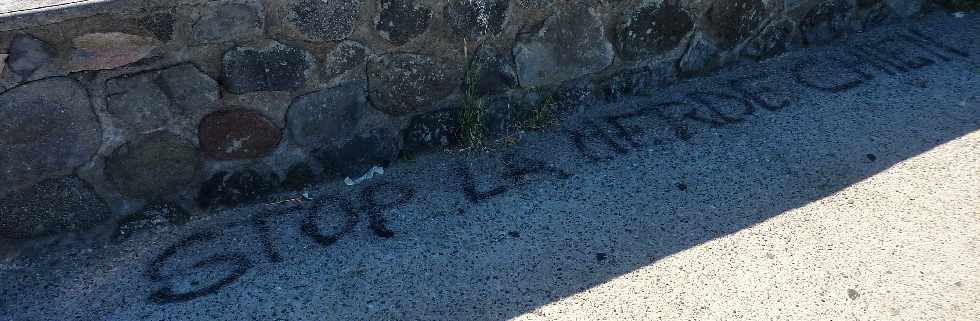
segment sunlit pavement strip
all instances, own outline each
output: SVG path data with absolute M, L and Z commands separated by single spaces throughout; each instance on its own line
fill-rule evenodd
M 612 104 L 590 106 L 550 131 L 528 134 L 518 145 L 501 147 L 496 153 L 436 153 L 386 169 L 384 174 L 351 188 L 338 182 L 312 190 L 303 205 L 277 202 L 297 195 L 279 195 L 265 204 L 216 212 L 183 225 L 153 230 L 117 243 L 108 243 L 108 233 L 98 230 L 18 248 L 0 258 L 0 320 L 584 320 L 711 319 L 838 320 L 977 320 L 980 305 L 980 81 L 975 68 L 980 60 L 980 17 L 937 14 L 915 24 L 925 38 L 913 35 L 906 25 L 881 28 L 829 47 L 814 48 L 722 72 Z M 856 43 L 880 46 L 872 54 L 893 51 L 895 59 L 863 60 L 857 67 L 838 63 Z
M 769 320 L 977 320 L 980 316 L 980 132 L 974 132 L 896 165 L 885 171 L 825 198 L 790 211 L 757 225 L 684 251 L 590 289 L 520 316 L 514 320 L 729 320 L 736 319 Z

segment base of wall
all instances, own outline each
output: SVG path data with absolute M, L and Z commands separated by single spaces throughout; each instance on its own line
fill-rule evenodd
M 654 91 L 680 79 L 697 76 L 737 62 L 759 60 L 797 48 L 823 43 L 893 20 L 922 14 L 930 5 L 917 0 L 731 1 L 672 2 L 626 1 L 622 2 L 470 0 L 449 1 L 405 0 L 322 1 L 304 0 L 224 0 L 220 1 L 136 2 L 110 11 L 105 2 L 63 11 L 0 14 L 0 96 L 0 168 L 6 182 L 0 189 L 0 237 L 22 239 L 82 229 L 106 220 L 164 212 L 167 220 L 199 214 L 214 208 L 253 202 L 272 192 L 299 191 L 318 182 L 357 177 L 409 155 L 470 143 L 505 139 L 518 132 L 540 128 L 557 118 L 591 104 Z M 868 48 L 870 55 L 897 55 Z

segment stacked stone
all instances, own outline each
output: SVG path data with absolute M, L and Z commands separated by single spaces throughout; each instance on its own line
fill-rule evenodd
M 924 0 L 624 0 L 602 1 L 574 0 L 147 0 L 140 9 L 89 14 L 73 13 L 25 28 L 19 21 L 0 21 L 0 125 L 0 234 L 2 238 L 26 238 L 84 228 L 113 217 L 130 214 L 127 223 L 162 208 L 196 211 L 258 200 L 267 193 L 302 188 L 318 180 L 361 175 L 373 166 L 393 161 L 402 150 L 421 151 L 448 147 L 456 142 L 458 110 L 478 95 L 489 137 L 503 137 L 519 130 L 518 125 L 539 103 L 553 102 L 559 111 L 594 101 L 637 93 L 744 58 L 762 59 L 795 47 L 819 44 L 894 17 L 906 17 L 922 12 Z

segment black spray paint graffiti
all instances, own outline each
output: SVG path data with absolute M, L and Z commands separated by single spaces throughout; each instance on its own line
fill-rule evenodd
M 690 142 L 699 127 L 718 128 L 747 121 L 759 109 L 777 112 L 791 108 L 794 98 L 764 84 L 769 75 L 755 74 L 729 80 L 727 88 L 687 92 L 684 96 L 687 100 L 649 103 L 631 111 L 585 120 L 581 129 L 567 130 L 572 145 L 583 159 L 595 162 L 612 160 L 644 147 L 666 144 L 670 138 Z M 228 228 L 251 226 L 265 256 L 272 264 L 286 261 L 277 247 L 280 243 L 274 232 L 288 212 L 276 212 L 270 210 L 253 216 L 245 223 L 235 223 L 189 235 L 166 248 L 150 262 L 145 276 L 155 283 L 166 283 L 184 273 L 191 273 L 197 270 L 221 269 L 211 281 L 192 283 L 190 289 L 177 289 L 173 286 L 164 286 L 150 293 L 150 301 L 159 304 L 185 302 L 213 294 L 236 282 L 256 264 L 249 252 L 235 251 L 203 257 L 186 267 L 170 267 L 179 254 L 193 254 L 192 247 L 212 244 L 224 237 Z M 892 75 L 952 60 L 956 57 L 970 57 L 967 53 L 929 38 L 914 29 L 876 43 L 856 46 L 846 50 L 844 58 L 833 58 L 819 64 L 811 60 L 800 61 L 790 72 L 797 85 L 823 92 L 839 93 L 856 88 L 874 78 L 876 73 Z M 391 238 L 396 234 L 386 226 L 384 213 L 407 204 L 416 196 L 411 187 L 387 183 L 365 188 L 360 195 L 360 207 L 356 207 L 347 199 L 334 196 L 326 197 L 306 208 L 300 209 L 302 221 L 298 228 L 301 235 L 323 248 L 331 246 L 353 231 L 363 215 L 368 216 L 368 227 L 380 238 Z M 502 183 L 481 190 L 478 180 L 469 166 L 463 162 L 458 165 L 458 175 L 462 178 L 461 193 L 470 203 L 479 203 L 502 195 L 534 178 L 566 179 L 575 174 L 544 162 L 513 154 L 503 156 L 504 169 L 496 176 Z M 343 220 L 341 226 L 330 231 L 323 231 L 324 215 L 339 214 Z M 382 193 L 395 193 L 394 197 L 381 197 Z
M 535 160 L 523 157 L 519 157 L 513 154 L 506 154 L 504 158 L 505 171 L 500 176 L 510 184 L 501 185 L 482 191 L 478 189 L 475 179 L 469 166 L 463 163 L 458 164 L 458 171 L 463 181 L 463 193 L 469 202 L 476 203 L 493 198 L 508 191 L 514 187 L 527 183 L 527 180 L 533 175 L 547 175 L 559 179 L 566 179 L 572 176 L 570 173 L 539 160 Z
M 638 137 L 644 133 L 643 129 L 624 125 L 624 121 L 642 117 L 653 116 L 674 132 L 675 137 L 683 141 L 689 141 L 695 134 L 694 129 L 699 126 L 720 127 L 743 122 L 759 108 L 773 112 L 781 111 L 791 106 L 794 99 L 774 88 L 756 84 L 765 82 L 770 75 L 754 74 L 730 80 L 725 88 L 710 91 L 702 90 L 685 93 L 686 101 L 667 101 L 640 107 L 633 111 L 584 121 L 582 129 L 568 131 L 570 141 L 584 159 L 592 161 L 606 161 L 615 159 L 643 146 Z M 824 58 L 820 60 L 800 60 L 790 71 L 795 82 L 804 87 L 831 93 L 840 93 L 859 87 L 874 78 L 876 72 L 892 76 L 933 65 L 938 61 L 947 62 L 957 57 L 967 58 L 970 54 L 927 37 L 913 29 L 873 43 L 857 45 L 844 51 L 844 57 Z M 662 144 L 662 139 L 654 139 L 653 144 Z
M 192 254 L 191 247 L 213 244 L 226 234 L 227 229 L 240 227 L 249 223 L 261 245 L 263 254 L 273 263 L 284 263 L 284 257 L 277 249 L 272 227 L 281 223 L 276 220 L 286 215 L 282 212 L 266 211 L 253 216 L 247 223 L 234 223 L 192 234 L 178 241 L 166 249 L 150 262 L 146 275 L 150 281 L 161 283 L 170 281 L 178 275 L 224 267 L 214 281 L 202 285 L 192 284 L 193 289 L 175 290 L 173 286 L 164 286 L 154 291 L 149 298 L 151 302 L 161 304 L 185 302 L 216 293 L 227 286 L 235 283 L 255 265 L 248 252 L 237 251 L 205 257 L 184 268 L 177 267 L 169 273 L 163 273 L 169 262 L 183 252 Z M 298 227 L 302 235 L 324 248 L 334 244 L 354 229 L 362 213 L 367 215 L 370 229 L 379 237 L 390 238 L 396 234 L 385 226 L 384 212 L 388 211 L 404 205 L 414 198 L 415 192 L 409 187 L 388 183 L 384 183 L 366 188 L 361 193 L 361 206 L 356 208 L 346 199 L 333 196 L 324 198 L 310 207 L 301 209 L 303 216 L 302 224 Z M 321 230 L 320 221 L 323 215 L 337 213 L 327 209 L 331 206 L 336 207 L 345 218 L 344 224 L 339 230 L 327 233 Z M 396 193 L 394 200 L 382 202 L 380 193 Z
M 874 72 L 883 73 L 890 76 L 933 65 L 939 60 L 945 62 L 953 61 L 954 57 L 966 58 L 970 56 L 967 52 L 951 47 L 928 37 L 916 30 L 910 29 L 906 32 L 898 32 L 893 36 L 873 43 L 858 45 L 845 51 L 847 60 L 836 58 L 827 59 L 821 62 L 806 60 L 798 62 L 792 70 L 795 80 L 803 86 L 825 92 L 839 93 L 856 88 L 875 77 Z M 814 71 L 827 69 L 841 71 L 836 73 L 818 72 Z M 911 46 L 919 50 L 910 50 Z
M 167 248 L 150 263 L 147 276 L 151 281 L 162 282 L 170 279 L 176 275 L 191 269 L 201 269 L 220 264 L 231 264 L 233 269 L 213 283 L 189 291 L 177 292 L 171 287 L 165 287 L 158 289 L 151 294 L 150 301 L 159 304 L 182 302 L 212 294 L 235 282 L 252 267 L 252 262 L 245 253 L 237 252 L 211 256 L 196 262 L 189 267 L 167 274 L 162 273 L 166 263 L 182 249 L 195 245 L 203 244 L 218 238 L 224 234 L 222 230 L 209 230 L 203 232 L 199 232 L 186 237 Z

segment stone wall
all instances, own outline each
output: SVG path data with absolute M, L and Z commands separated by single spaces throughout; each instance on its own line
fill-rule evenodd
M 0 15 L 0 175 L 0 238 L 28 238 L 79 229 L 122 216 L 162 210 L 172 219 L 253 200 L 268 193 L 301 189 L 317 181 L 360 176 L 376 165 L 385 166 L 403 154 L 443 149 L 457 144 L 461 132 L 472 131 L 461 112 L 477 108 L 479 138 L 490 140 L 514 134 L 545 111 L 557 114 L 594 103 L 655 90 L 662 85 L 738 61 L 762 59 L 798 47 L 823 43 L 886 21 L 915 16 L 930 6 L 922 0 L 578 0 L 144 0 L 113 2 L 98 10 L 71 9 L 63 14 Z

